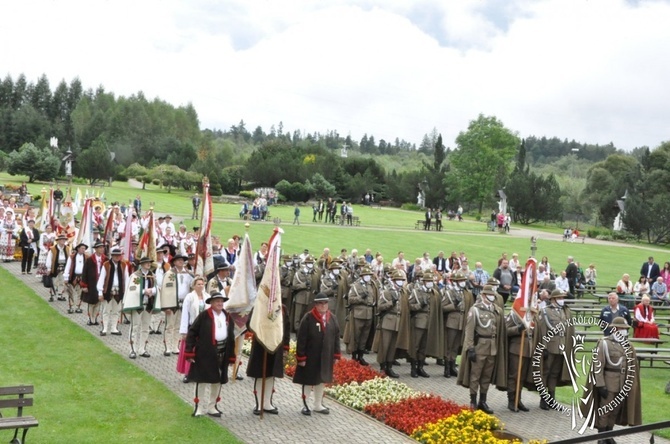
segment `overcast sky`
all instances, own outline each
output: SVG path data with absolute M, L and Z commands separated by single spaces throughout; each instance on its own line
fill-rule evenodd
M 397 137 L 419 144 L 423 135 L 435 128 L 444 135 L 445 145 L 454 147 L 454 139 L 479 113 L 494 115 L 519 135 L 554 136 L 590 143 L 609 144 L 628 150 L 644 144 L 653 148 L 670 138 L 670 1 L 578 0 L 448 0 L 436 1 L 263 0 L 177 1 L 127 0 L 45 1 L 24 0 L 3 2 L 0 8 L 0 75 L 16 77 L 23 72 L 31 82 L 46 73 L 53 90 L 59 81 L 79 77 L 86 88 L 101 85 L 118 96 L 143 91 L 148 98 L 158 97 L 175 105 L 194 103 L 202 128 L 227 128 L 243 119 L 251 132 L 259 124 L 266 130 L 283 120 L 284 130 L 319 131 L 336 130 L 357 140 L 366 132 L 391 142 Z

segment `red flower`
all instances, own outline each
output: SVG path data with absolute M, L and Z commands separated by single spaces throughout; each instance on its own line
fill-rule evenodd
M 335 362 L 333 372 L 333 381 L 331 385 L 341 385 L 353 382 L 361 383 L 365 381 L 374 379 L 376 377 L 386 377 L 381 373 L 376 371 L 368 366 L 363 366 L 356 361 L 349 359 L 342 359 Z
M 363 411 L 390 426 L 410 436 L 416 428 L 456 414 L 467 407 L 456 404 L 451 401 L 447 401 L 438 396 L 426 394 L 416 398 L 409 398 L 393 403 L 367 405 Z

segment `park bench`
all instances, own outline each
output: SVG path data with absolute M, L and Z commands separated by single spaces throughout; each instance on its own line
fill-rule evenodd
M 414 228 L 417 229 L 425 229 L 425 219 L 420 219 L 416 221 Z M 435 221 L 431 221 L 430 231 L 431 230 L 435 230 L 437 229 Z
M 650 368 L 654 368 L 654 363 L 663 363 L 670 367 L 670 348 L 636 348 L 637 358 L 641 368 L 643 363 L 648 363 L 649 365 L 644 367 Z M 667 368 L 669 367 L 663 366 L 657 366 L 656 368 Z
M 353 216 L 352 219 L 353 226 L 360 226 L 360 217 L 358 216 Z
M 25 443 L 25 437 L 29 428 L 38 426 L 38 421 L 32 416 L 23 416 L 23 408 L 33 406 L 33 398 L 24 396 L 35 393 L 32 385 L 27 386 L 23 385 L 22 386 L 0 387 L 0 409 L 9 408 L 17 408 L 17 416 L 9 417 L 0 416 L 0 430 L 15 429 L 14 437 L 9 444 L 21 444 Z M 19 430 L 23 430 L 22 436 L 20 440 L 17 438 Z

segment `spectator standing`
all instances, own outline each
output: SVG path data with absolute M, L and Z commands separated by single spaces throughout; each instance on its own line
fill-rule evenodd
M 54 214 L 58 217 L 60 216 L 61 212 L 61 204 L 64 196 L 62 191 L 59 186 L 57 186 L 53 193 L 54 203 Z
M 654 258 L 650 256 L 647 262 L 643 263 L 640 271 L 640 275 L 645 277 L 651 282 L 655 282 L 657 277 L 660 275 L 660 271 L 659 264 L 655 263 Z
M 198 193 L 195 193 L 194 197 L 192 198 L 192 202 L 193 210 L 192 219 L 198 220 L 198 217 L 199 209 L 201 202 L 201 198 L 200 198 Z
M 575 286 L 577 282 L 579 273 L 577 265 L 576 265 L 572 256 L 568 256 L 567 261 L 568 264 L 565 271 L 569 286 L 569 295 L 566 296 L 569 298 L 576 298 Z
M 509 266 L 509 262 L 505 259 L 502 262 L 499 268 L 494 271 L 493 277 L 499 281 L 501 281 L 497 291 L 503 298 L 505 304 L 513 292 L 517 284 L 516 273 L 512 272 Z
M 296 203 L 294 207 L 294 217 L 293 224 L 296 225 L 300 225 L 299 219 L 300 213 L 300 209 L 297 203 Z
M 664 281 L 666 283 L 670 281 L 670 262 L 665 262 L 663 268 L 660 273 L 660 276 L 663 277 Z

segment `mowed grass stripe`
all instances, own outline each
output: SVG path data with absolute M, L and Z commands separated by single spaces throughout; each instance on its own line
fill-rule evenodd
M 40 421 L 40 426 L 29 432 L 28 439 L 32 442 L 67 443 L 172 442 L 207 442 L 240 443 L 229 431 L 207 419 L 190 417 L 191 407 L 154 378 L 125 360 L 91 335 L 50 308 L 47 303 L 5 269 L 0 267 L 1 296 L 3 308 L 0 312 L 0 347 L 3 357 L 0 367 L 0 386 L 35 385 L 34 406 L 23 413 L 34 416 Z M 6 416 L 16 413 L 5 411 Z

